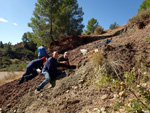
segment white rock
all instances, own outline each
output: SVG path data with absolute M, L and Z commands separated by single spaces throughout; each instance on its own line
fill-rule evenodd
M 87 49 L 80 49 L 81 52 L 84 56 L 87 52 Z
M 98 52 L 98 49 L 94 49 L 95 52 Z
M 103 100 L 107 98 L 108 96 L 108 94 L 106 94 L 102 96 L 101 99 Z
M 114 94 L 114 98 L 118 98 L 119 97 L 118 94 Z
M 68 93 L 69 91 L 70 90 L 65 91 Z
M 95 108 L 91 111 L 94 113 L 100 113 L 100 110 L 97 108 Z
M 147 87 L 147 83 L 141 83 L 142 88 L 143 87 Z

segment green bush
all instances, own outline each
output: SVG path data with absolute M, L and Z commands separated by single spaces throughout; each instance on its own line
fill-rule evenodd
M 104 32 L 104 28 L 101 26 L 96 26 L 98 27 L 94 30 L 94 34 L 99 35 L 99 34 L 103 34 Z
M 4 49 L 0 49 L 0 62 L 1 60 L 0 65 L 0 70 L 3 71 L 14 71 L 12 70 L 17 71 L 22 70 L 25 66 L 25 64 L 21 62 L 25 60 L 26 62 L 27 60 L 30 61 L 36 58 L 37 54 L 36 56 L 35 53 L 23 47 L 19 47 L 17 48 L 16 48 L 10 52 L 9 53 Z
M 118 24 L 116 22 L 113 24 L 111 24 L 109 28 L 112 30 L 118 28 Z
M 148 42 L 150 42 L 150 36 L 147 36 L 145 37 Z
M 142 106 L 140 102 L 138 100 L 135 99 L 131 100 L 130 105 L 131 106 L 127 109 L 125 109 L 129 112 L 138 113 L 144 113 L 142 110 Z
M 11 64 L 11 62 L 9 58 L 5 57 L 0 57 L 0 62 L 1 60 L 0 64 L 0 68 L 5 68 Z
M 25 61 L 21 61 L 18 59 L 11 59 L 8 57 L 0 57 L 0 62 L 1 60 L 0 65 L 0 70 L 3 71 L 19 71 L 23 70 L 26 66 L 26 65 Z
M 141 21 L 150 19 L 150 9 L 146 9 L 148 10 L 145 10 L 138 12 L 136 16 L 133 16 L 130 20 L 129 18 L 129 23 L 136 23 L 141 22 Z
M 94 55 L 91 57 L 94 65 L 98 65 L 95 67 L 96 78 L 95 83 L 98 89 L 106 88 L 110 88 L 112 92 L 113 91 L 119 92 L 118 97 L 124 99 L 126 98 L 126 101 L 118 101 L 121 103 L 118 103 L 113 106 L 113 110 L 115 111 L 119 111 L 120 109 L 124 109 L 125 111 L 130 112 L 136 113 L 150 112 L 150 104 L 149 106 L 150 100 L 150 92 L 147 86 L 149 85 L 149 77 L 147 74 L 147 76 L 143 73 L 147 73 L 148 74 L 146 64 L 145 66 L 146 62 L 145 60 L 135 60 L 135 64 L 134 68 L 129 71 L 126 72 L 123 70 L 121 68 L 124 62 L 118 59 L 117 60 L 113 59 L 114 58 L 109 59 L 102 54 L 101 52 L 98 52 L 91 55 Z M 136 69 L 141 70 L 139 74 L 136 70 Z M 143 57 L 140 58 L 143 59 Z M 146 78 L 146 82 L 145 80 Z
M 35 54 L 31 51 L 27 49 L 24 48 L 24 47 L 20 47 L 15 49 L 13 54 L 12 55 L 13 59 L 14 58 L 25 60 L 34 60 L 32 59 L 36 58 Z
M 7 67 L 7 71 L 23 71 L 21 70 L 25 69 L 26 65 L 26 63 L 21 62 L 18 64 L 12 64 Z

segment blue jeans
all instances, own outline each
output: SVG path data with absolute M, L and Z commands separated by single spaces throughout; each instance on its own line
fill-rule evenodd
M 37 88 L 38 91 L 44 87 L 49 81 L 50 83 L 51 77 L 50 79 L 50 74 L 49 73 L 45 71 L 46 72 L 42 72 L 44 75 L 46 79 L 40 84 Z

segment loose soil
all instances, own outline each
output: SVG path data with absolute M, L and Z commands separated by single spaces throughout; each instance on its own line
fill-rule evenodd
M 126 25 L 114 30 L 98 36 L 72 36 L 64 38 L 63 40 L 52 45 L 48 51 L 49 55 L 51 55 L 52 51 L 57 50 L 61 54 L 66 51 L 70 52 L 69 53 L 69 60 L 72 65 L 76 65 L 78 67 L 74 70 L 67 70 L 53 81 L 52 86 L 49 84 L 46 85 L 39 94 L 35 94 L 34 92 L 37 86 L 44 80 L 44 76 L 40 74 L 32 80 L 25 82 L 20 85 L 17 84 L 18 79 L 5 84 L 0 86 L 0 108 L 2 108 L 2 112 L 6 112 L 10 113 L 14 112 L 21 113 L 25 112 L 26 113 L 75 113 L 75 112 L 79 113 L 83 113 L 88 112 L 97 113 L 101 111 L 105 111 L 105 112 L 113 110 L 113 103 L 117 102 L 122 99 L 114 97 L 115 93 L 117 94 L 118 92 L 114 92 L 109 88 L 106 87 L 99 89 L 96 84 L 95 78 L 96 78 L 94 70 L 95 66 L 90 59 L 90 57 L 94 52 L 95 47 L 101 44 L 103 40 L 112 37 L 112 42 L 106 46 L 99 48 L 99 51 L 103 52 L 106 58 L 116 60 L 120 59 L 124 65 L 119 69 L 124 70 L 131 70 L 135 62 L 135 58 L 144 58 L 148 63 L 150 60 L 150 43 L 147 39 L 150 35 L 150 24 L 147 23 L 143 29 L 139 29 L 137 25 Z M 80 51 L 80 49 L 87 49 L 88 53 L 84 56 Z

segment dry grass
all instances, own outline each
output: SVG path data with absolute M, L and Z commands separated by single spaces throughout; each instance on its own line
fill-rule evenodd
M 0 85 L 2 85 L 8 82 L 12 81 L 21 77 L 23 73 L 17 72 L 7 72 L 9 73 L 5 76 L 1 78 L 0 79 Z
M 92 52 L 90 59 L 91 57 L 91 59 L 94 64 L 102 66 L 104 57 L 102 53 L 100 52 L 94 52 L 93 54 Z
M 103 54 L 101 52 L 97 52 L 97 53 L 92 54 L 92 57 L 91 58 L 93 62 L 93 64 L 98 65 L 95 67 L 98 67 L 98 73 L 101 73 L 105 75 L 110 75 L 112 74 L 117 76 L 119 80 L 120 78 L 121 80 L 120 76 L 122 73 L 122 68 L 124 63 L 123 60 L 110 58 L 105 58 Z

